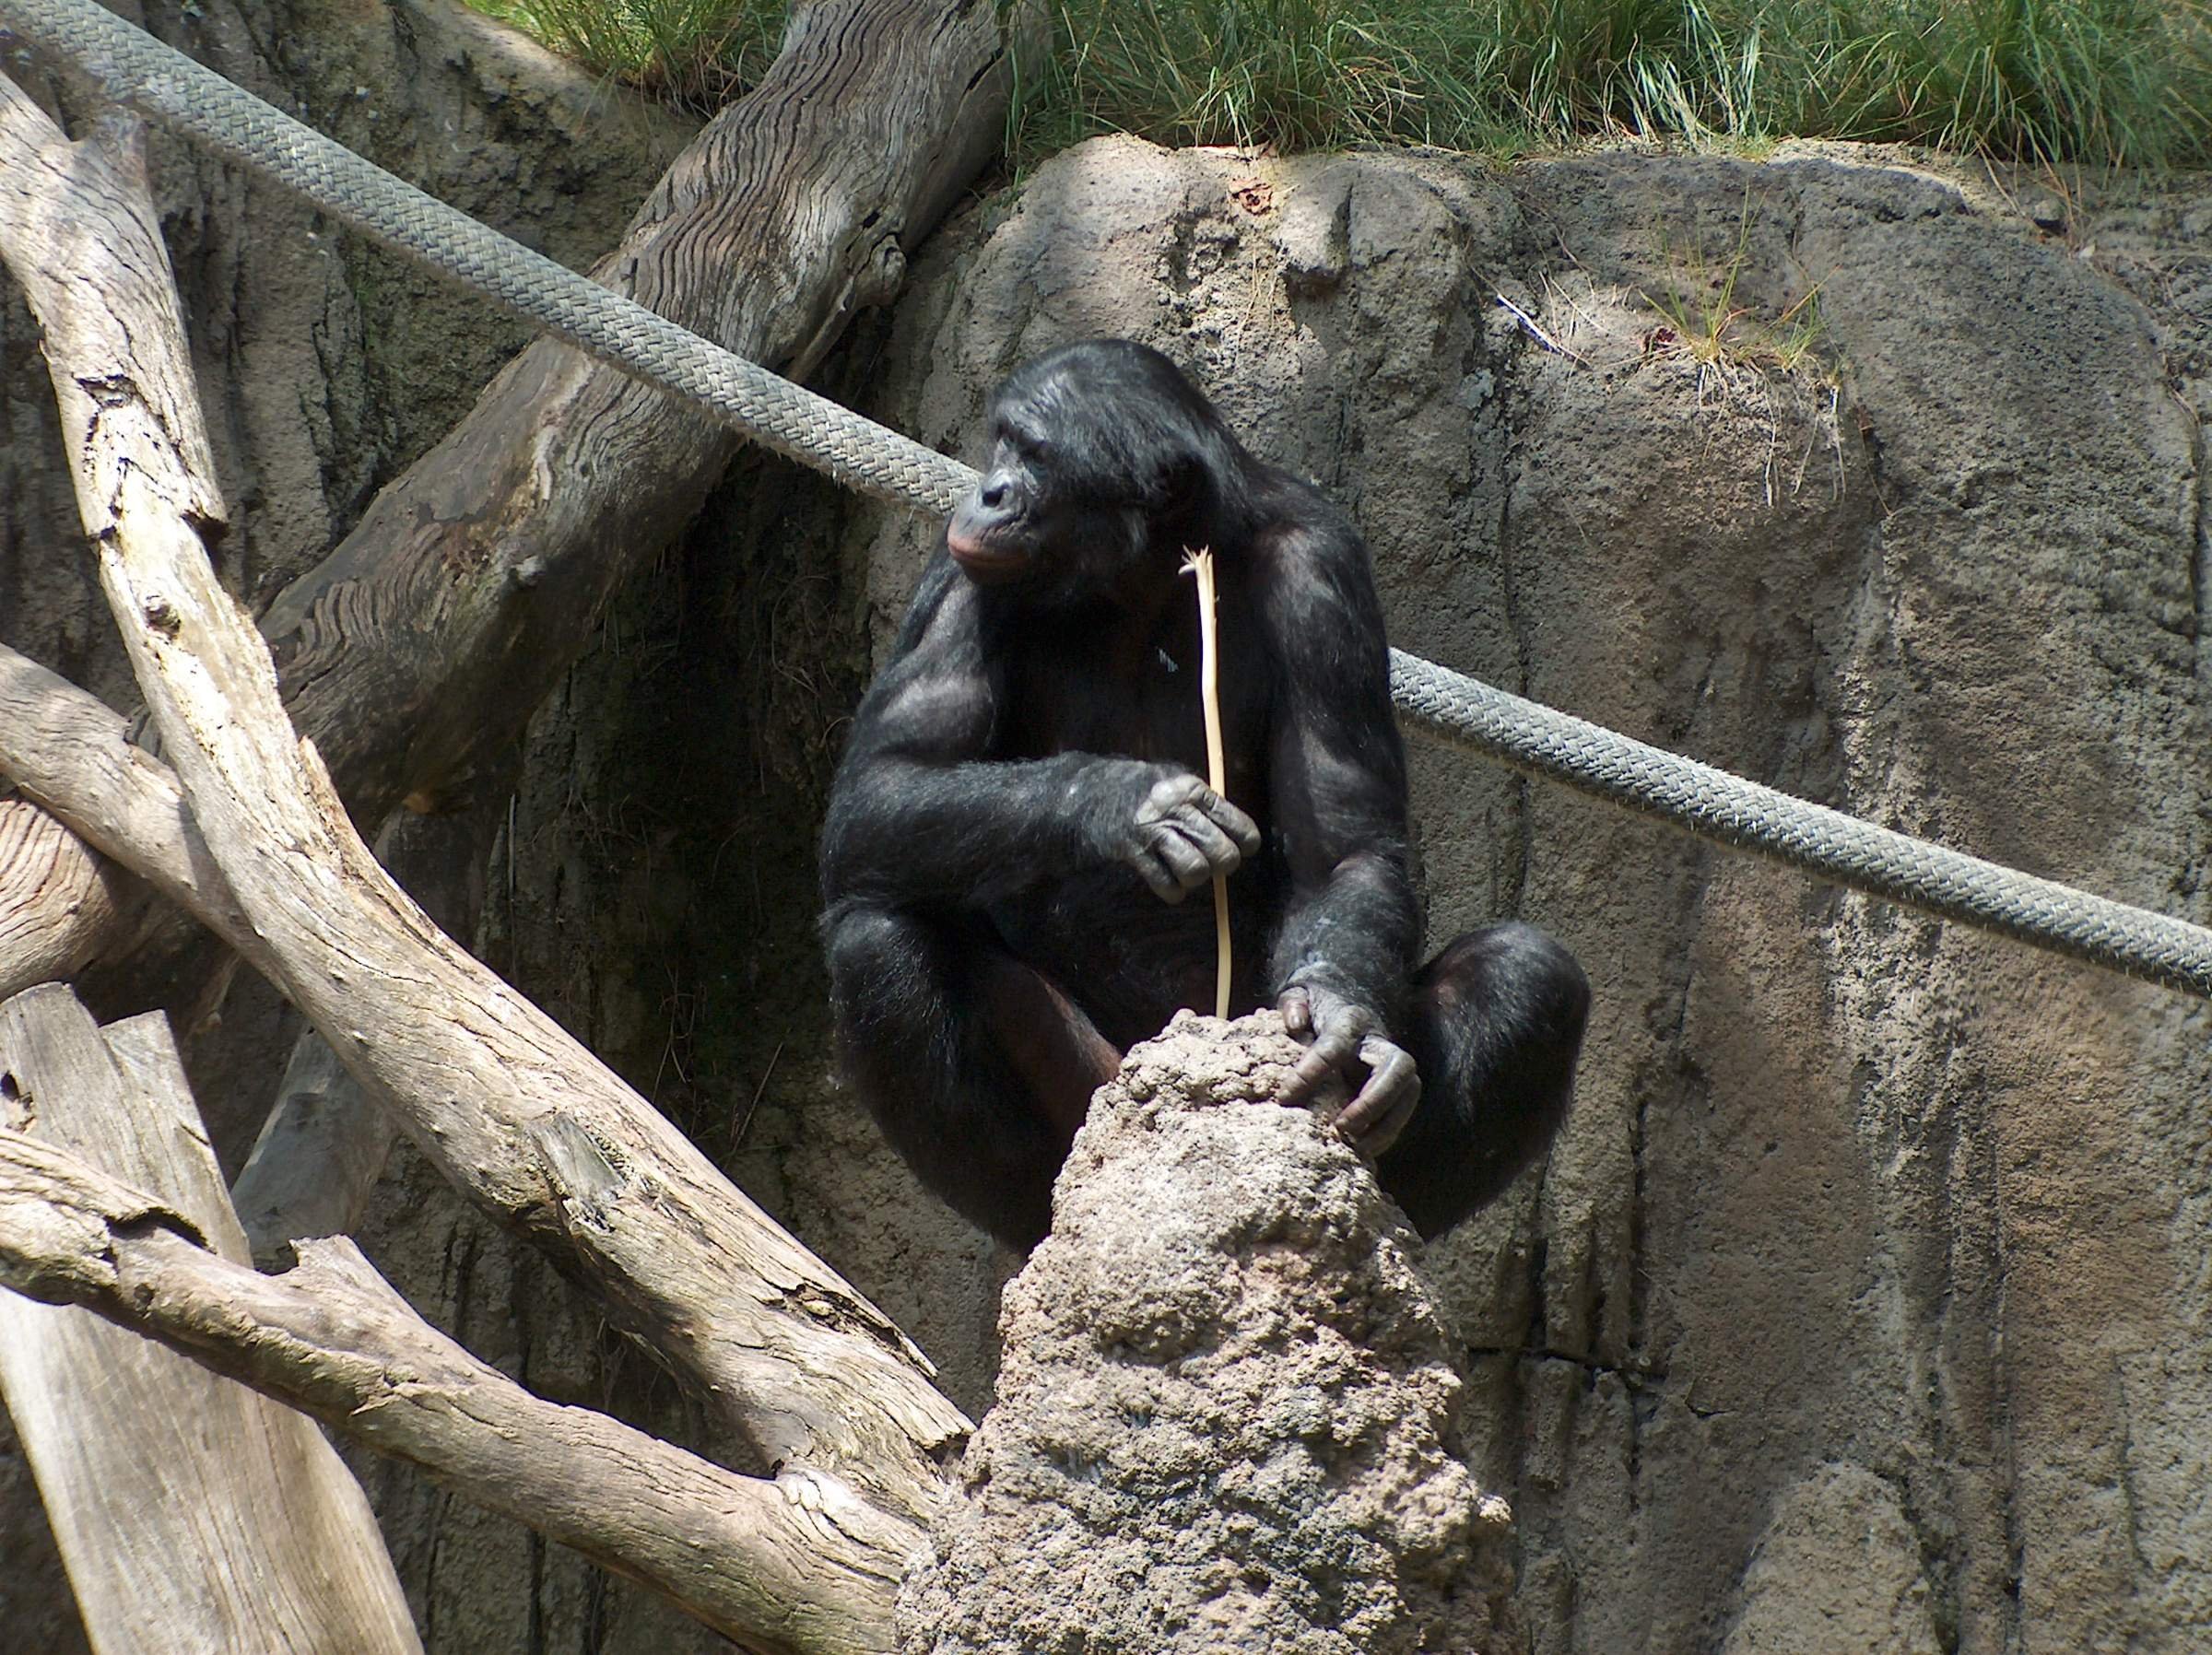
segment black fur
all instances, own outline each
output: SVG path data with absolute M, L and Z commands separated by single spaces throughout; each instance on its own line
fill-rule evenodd
M 1493 1197 L 1550 1142 L 1570 1100 L 1589 990 L 1571 954 L 1533 927 L 1505 923 L 1459 938 L 1417 972 L 1420 908 L 1408 874 L 1405 757 L 1389 700 L 1383 627 L 1366 546 L 1352 523 L 1312 487 L 1252 457 L 1166 358 L 1132 343 L 1100 340 L 1061 348 L 1020 369 L 994 398 L 990 465 L 925 571 L 888 661 L 859 708 L 834 788 L 822 845 L 825 935 L 842 1062 L 888 1137 L 931 1188 L 1005 1242 L 1026 1248 L 1048 1227 L 1050 1186 L 1092 1091 L 1130 1044 L 1157 1033 L 1178 1006 L 1213 1007 L 1215 962 L 1210 873 L 1229 864 L 1238 1013 L 1293 992 L 1338 1039 L 1314 1064 L 1371 1101 L 1357 1142 L 1380 1147 L 1379 1176 L 1425 1234 L 1440 1233 Z M 1195 598 L 1179 569 L 1187 548 L 1217 553 L 1228 805 L 1206 791 Z M 1402 1043 L 1413 1067 L 1385 1085 Z

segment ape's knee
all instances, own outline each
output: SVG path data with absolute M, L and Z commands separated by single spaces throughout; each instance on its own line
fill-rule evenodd
M 1532 1040 L 1552 1049 L 1578 1049 L 1592 1001 L 1588 978 L 1571 951 L 1538 927 L 1514 920 L 1464 934 L 1442 950 L 1424 971 L 1419 985 L 1432 1009 L 1444 1022 L 1466 1021 L 1511 1046 Z
M 888 909 L 859 902 L 841 902 L 825 910 L 820 924 L 825 957 L 833 981 L 863 981 L 882 974 L 911 944 L 904 922 Z
M 839 1069 L 896 1149 L 929 1188 L 1006 1244 L 1025 1248 L 1035 1244 L 1049 1222 L 1051 1186 L 1066 1144 L 1030 1105 L 989 1031 L 989 1008 L 974 990 L 979 972 L 975 937 L 912 912 L 851 900 L 833 905 L 822 917 L 822 939 L 831 980 L 831 1008 Z
M 932 964 L 935 953 L 927 928 L 916 919 L 879 905 L 848 902 L 836 905 L 824 914 L 821 925 L 825 958 L 830 980 L 833 1020 L 841 1040 L 848 1042 L 869 1030 L 907 1033 L 909 1024 L 934 1022 L 941 1014 L 941 989 Z
M 1586 975 L 1565 945 L 1534 926 L 1512 921 L 1456 938 L 1424 971 L 1417 984 L 1418 1025 L 1412 1043 L 1425 1079 L 1422 1104 L 1415 1121 L 1380 1168 L 1384 1183 L 1424 1235 L 1434 1236 L 1457 1224 L 1500 1194 L 1522 1170 L 1544 1156 L 1566 1116 L 1592 998 Z

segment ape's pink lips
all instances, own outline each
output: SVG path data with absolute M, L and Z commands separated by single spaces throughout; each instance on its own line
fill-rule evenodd
M 947 540 L 947 549 L 958 565 L 971 575 L 983 578 L 1010 575 L 1027 564 L 1027 558 L 1020 552 L 994 547 L 982 537 L 948 531 Z

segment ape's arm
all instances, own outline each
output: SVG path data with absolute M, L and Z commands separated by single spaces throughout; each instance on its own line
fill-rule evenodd
M 830 801 L 822 853 L 824 899 L 972 907 L 1081 867 L 1123 862 L 1165 899 L 1175 900 L 1257 849 L 1257 828 L 1184 770 L 1133 759 L 1076 752 L 1021 761 L 995 757 L 1004 675 L 990 666 L 973 589 L 942 554 L 929 568 L 888 664 L 859 708 Z
M 1286 536 L 1271 550 L 1260 608 L 1280 675 L 1270 738 L 1271 816 L 1290 874 L 1292 892 L 1270 951 L 1269 975 L 1292 1032 L 1312 1040 L 1312 1053 L 1300 1078 L 1309 1091 L 1332 1071 L 1344 1074 L 1359 1094 L 1340 1120 L 1356 1143 L 1378 1152 L 1404 1123 L 1418 1096 L 1418 1076 L 1389 1032 L 1400 1025 L 1422 919 L 1408 866 L 1406 783 L 1403 748 L 1391 707 L 1383 628 L 1364 546 L 1348 525 L 1325 522 Z

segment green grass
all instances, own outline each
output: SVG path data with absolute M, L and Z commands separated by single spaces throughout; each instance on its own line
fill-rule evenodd
M 1499 154 L 1619 136 L 1747 146 L 1792 135 L 1907 142 L 2012 159 L 2161 166 L 2212 165 L 2212 0 L 1050 0 L 1053 41 L 1042 61 L 1024 64 L 1008 143 L 1018 164 L 1099 132 L 1131 131 L 1163 143 L 1328 147 L 1361 142 L 1422 143 Z M 772 0 L 480 0 L 595 68 L 700 102 L 748 81 L 771 49 L 781 6 Z
M 519 28 L 550 48 L 605 75 L 707 113 L 750 86 L 775 56 L 787 6 L 784 0 L 472 0 L 478 9 Z
M 1017 153 L 1046 152 L 1095 131 L 1129 130 L 1166 142 L 1324 147 L 1362 141 L 1416 142 L 1498 152 L 1616 136 L 1754 143 L 1792 135 L 1911 142 L 2018 159 L 2189 166 L 2212 161 L 2212 9 L 2202 0 L 1790 0 L 1730 4 L 1700 0 L 1062 0 L 1051 61 L 1040 66 L 1018 115 Z
M 1643 340 L 1645 352 L 1678 358 L 1700 369 L 1742 370 L 1753 374 L 1813 372 L 1819 377 L 1827 375 L 1820 351 L 1824 332 L 1817 285 L 1802 293 L 1773 317 L 1762 317 L 1737 298 L 1737 287 L 1748 256 L 1753 211 L 1750 191 L 1747 188 L 1735 241 L 1724 261 L 1714 261 L 1697 244 L 1677 252 L 1664 229 L 1656 235 L 1658 257 L 1667 276 L 1656 292 L 1645 289 L 1640 296 L 1664 325 Z

